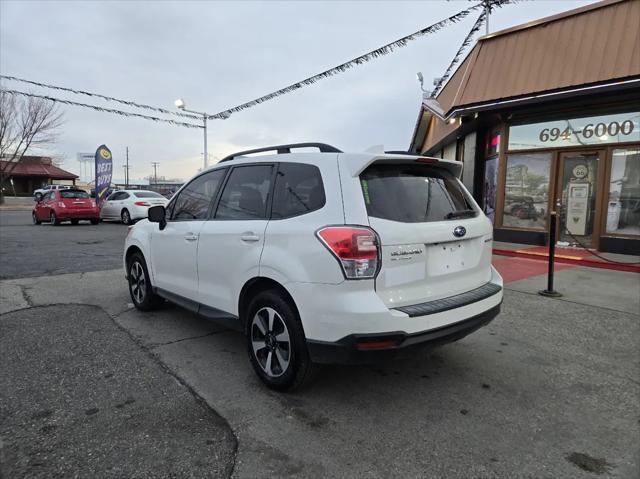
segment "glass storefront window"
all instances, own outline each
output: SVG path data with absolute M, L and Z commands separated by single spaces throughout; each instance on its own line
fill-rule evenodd
M 640 147 L 617 149 L 613 150 L 609 188 L 609 196 L 607 204 L 606 233 L 629 235 L 640 235 Z
M 508 150 L 518 150 L 541 149 L 604 144 L 640 141 L 640 112 L 628 113 L 569 119 L 514 126 L 509 129 Z
M 498 156 L 490 159 L 486 160 L 485 165 L 484 197 L 484 211 L 487 217 L 495 224 L 496 197 L 498 177 Z
M 503 214 L 503 226 L 524 228 L 545 229 L 549 195 L 549 189 L 552 153 L 534 153 L 532 154 L 512 154 L 507 156 L 505 191 L 505 198 Z

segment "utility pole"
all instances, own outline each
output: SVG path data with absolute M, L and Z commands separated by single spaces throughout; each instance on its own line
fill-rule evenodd
M 157 186 L 157 167 L 159 164 L 159 162 L 152 162 L 152 163 L 154 170 L 154 181 L 156 188 Z
M 129 177 L 129 150 L 127 145 L 126 150 L 126 157 L 125 176 L 125 189 L 128 189 Z

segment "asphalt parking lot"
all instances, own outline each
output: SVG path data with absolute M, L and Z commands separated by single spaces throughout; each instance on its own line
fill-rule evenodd
M 0 279 L 6 279 L 22 277 L 33 277 L 74 272 L 83 272 L 113 269 L 121 266 L 122 249 L 127 232 L 127 226 L 112 222 L 105 222 L 93 226 L 86 220 L 74 226 L 67 222 L 55 227 L 49 224 L 33 225 L 30 211 L 2 211 L 0 215 Z
M 207 406 L 193 444 L 188 434 L 180 436 L 184 444 L 175 449 L 176 476 L 198 475 L 202 463 L 209 466 L 208 476 L 231 475 L 238 478 L 281 477 L 576 478 L 611 477 L 627 479 L 640 476 L 640 319 L 633 307 L 593 304 L 567 294 L 571 301 L 542 298 L 515 284 L 506 290 L 502 314 L 492 323 L 461 341 L 409 360 L 366 367 L 325 367 L 310 387 L 289 395 L 265 390 L 250 368 L 243 337 L 170 304 L 153 314 L 132 310 L 120 264 L 121 246 L 127 227 L 101 224 L 97 226 L 41 227 L 56 245 L 71 232 L 83 252 L 89 238 L 112 238 L 103 247 L 109 254 L 97 266 L 59 275 L 71 256 L 53 255 L 46 270 L 30 266 L 31 274 L 22 274 L 18 258 L 10 278 L 0 282 L 2 301 L 0 356 L 15 357 L 25 343 L 37 354 L 37 346 L 50 343 L 51 327 L 57 325 L 85 342 L 98 341 L 100 354 L 79 353 L 67 375 L 68 380 L 88 383 L 86 399 L 76 387 L 70 402 L 61 401 L 52 385 L 65 380 L 56 375 L 25 379 L 26 371 L 3 359 L 0 374 L 3 406 L 0 432 L 6 451 L 1 456 L 6 477 L 30 477 L 22 471 L 38 471 L 57 465 L 57 447 L 74 460 L 81 476 L 114 477 L 112 468 L 95 469 L 87 455 L 95 446 L 82 441 L 83 428 L 72 421 L 61 421 L 59 430 L 47 429 L 46 435 L 32 417 L 43 409 L 51 410 L 50 418 L 71 417 L 70 405 L 109 410 L 104 417 L 97 413 L 97 429 L 107 447 L 115 447 L 129 429 L 108 426 L 121 419 L 112 410 L 128 396 L 134 397 L 140 437 L 150 436 L 148 448 L 138 464 L 141 469 L 153 468 L 152 454 L 163 458 L 167 447 L 175 447 L 166 428 L 160 431 L 144 420 L 152 414 L 180 432 L 190 425 L 198 402 Z M 162 393 L 126 392 L 137 385 L 124 381 L 117 386 L 118 396 L 110 402 L 109 393 L 90 373 L 98 362 L 119 361 L 119 356 L 107 357 L 110 350 L 125 351 L 150 371 L 148 386 L 179 395 L 192 415 L 183 415 L 184 425 L 172 411 L 155 406 Z M 634 292 L 638 274 L 588 270 L 590 277 L 600 276 Z M 39 237 L 23 233 L 22 247 L 10 246 L 15 256 L 43 246 Z M 0 229 L 29 217 L 27 212 L 0 212 Z M 55 404 L 41 409 L 21 399 L 16 390 Z M 16 224 L 7 229 L 12 236 L 38 227 Z M 172 377 L 185 387 L 181 394 L 168 387 Z M 103 454 L 100 464 L 111 465 L 115 455 Z M 25 362 L 24 367 L 38 375 L 38 363 Z M 3 270 L 7 256 L 3 241 L 0 245 Z M 159 468 L 154 475 L 169 477 L 171 470 Z M 147 377 L 143 370 L 131 370 L 133 377 Z M 32 454 L 34 444 L 42 447 L 39 455 Z M 24 420 L 15 418 L 24 409 Z M 126 377 L 128 367 L 118 369 Z

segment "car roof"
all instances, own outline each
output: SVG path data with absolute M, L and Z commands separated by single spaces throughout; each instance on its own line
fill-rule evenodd
M 382 161 L 393 163 L 399 163 L 429 162 L 433 166 L 444 168 L 456 176 L 459 176 L 462 170 L 462 162 L 401 152 L 386 152 L 374 153 L 370 152 L 358 153 L 332 152 L 310 152 L 294 153 L 285 153 L 263 154 L 253 156 L 237 156 L 218 163 L 209 167 L 206 171 L 232 166 L 253 163 L 294 162 L 313 164 L 317 166 L 325 165 L 331 160 L 346 164 L 353 176 L 359 175 L 366 167 L 375 162 Z

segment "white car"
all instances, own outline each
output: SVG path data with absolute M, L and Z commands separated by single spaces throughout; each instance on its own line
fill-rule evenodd
M 51 185 L 47 185 L 41 188 L 34 190 L 33 195 L 34 198 L 38 196 L 38 195 L 42 196 L 50 191 L 62 190 L 71 188 L 70 186 L 66 185 L 61 185 L 53 184 Z
M 131 227 L 125 243 L 124 264 L 132 301 L 139 310 L 153 309 L 166 299 L 246 333 L 249 358 L 256 373 L 268 386 L 282 391 L 302 384 L 315 363 L 367 363 L 458 340 L 492 320 L 499 313 L 503 295 L 501 277 L 492 266 L 492 226 L 459 179 L 462 167 L 459 162 L 394 153 L 343 153 L 330 145 L 308 143 L 273 147 L 243 152 L 226 158 L 186 183 L 165 207 L 150 208 L 149 219 Z M 297 146 L 318 146 L 320 153 L 290 153 Z M 279 152 L 273 155 L 247 156 L 270 150 Z
M 168 202 L 166 198 L 156 192 L 144 190 L 119 190 L 112 193 L 105 201 L 102 205 L 100 216 L 102 220 L 116 220 L 128 225 L 132 224 L 136 221 L 147 217 L 148 209 L 153 206 L 166 206 Z

